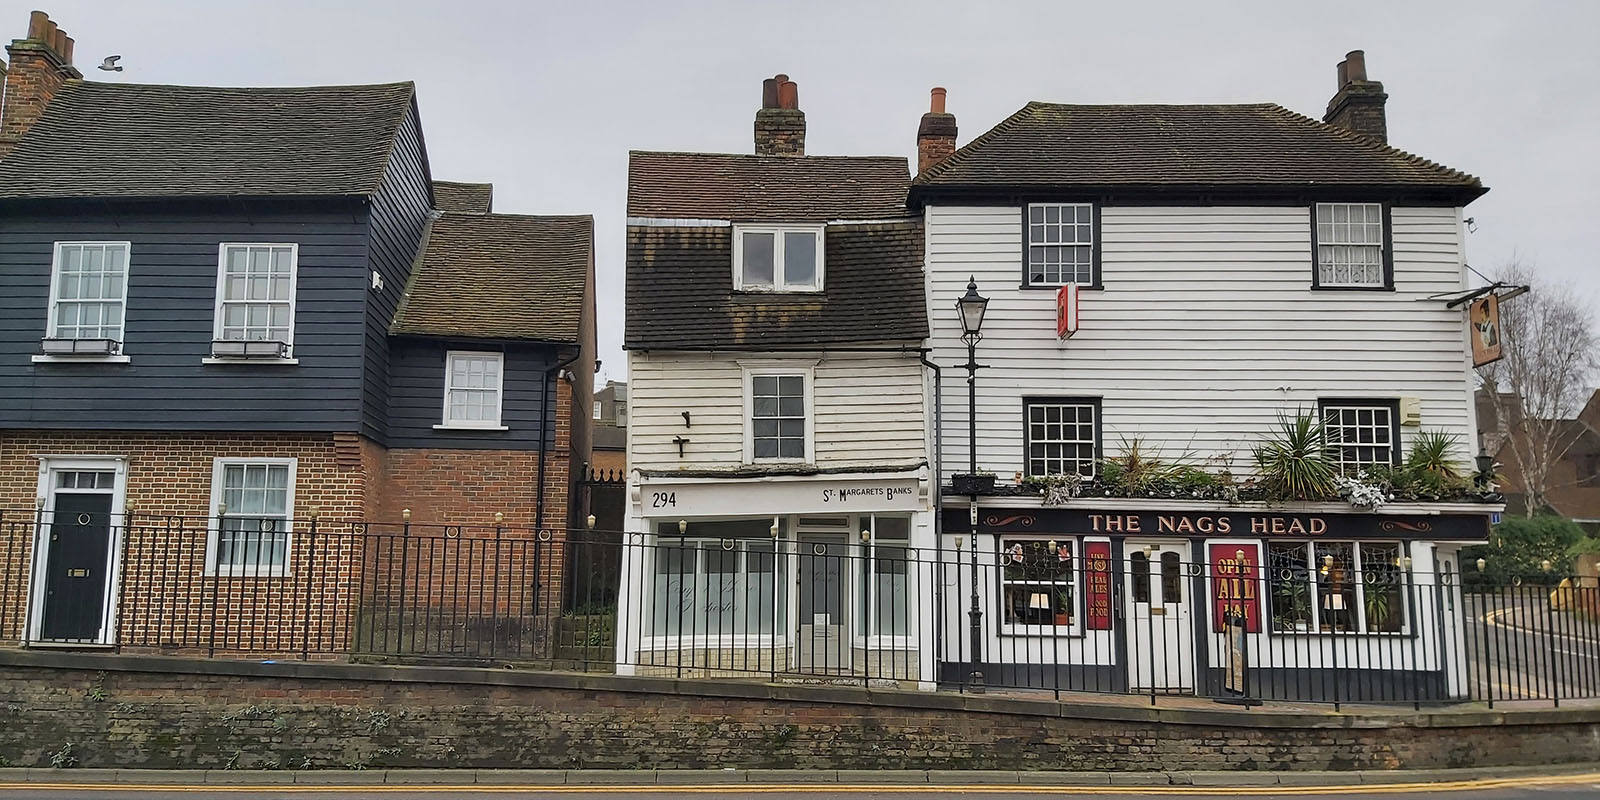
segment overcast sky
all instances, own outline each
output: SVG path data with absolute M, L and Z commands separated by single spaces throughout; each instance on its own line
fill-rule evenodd
M 782 71 L 798 83 L 811 154 L 914 155 L 914 132 L 933 85 L 946 86 L 964 144 L 1030 100 L 1101 103 L 1275 102 L 1319 119 L 1335 89 L 1335 65 L 1350 49 L 1365 49 L 1370 77 L 1385 83 L 1391 144 L 1482 178 L 1493 191 L 1467 208 L 1479 227 L 1468 239 L 1469 263 L 1487 272 L 1515 255 L 1600 296 L 1600 262 L 1593 242 L 1600 212 L 1600 2 L 1407 2 L 1373 3 L 1207 2 L 863 2 L 470 2 L 466 0 L 397 0 L 246 3 L 36 0 L 77 42 L 75 59 L 90 79 L 227 86 L 306 85 L 415 81 L 435 178 L 494 182 L 496 211 L 523 213 L 592 213 L 596 218 L 602 375 L 621 379 L 622 273 L 626 154 L 629 149 L 749 152 L 761 79 Z M 0 10 L 0 39 L 24 35 L 28 7 L 10 3 Z M 100 56 L 122 53 L 126 72 L 93 70 Z

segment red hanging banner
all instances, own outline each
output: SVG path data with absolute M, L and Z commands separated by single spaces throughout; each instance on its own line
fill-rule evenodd
M 1070 283 L 1060 287 L 1057 292 L 1057 330 L 1058 338 L 1064 339 L 1072 336 L 1079 329 L 1079 295 L 1077 283 Z
M 1213 617 L 1213 630 L 1220 633 L 1226 630 L 1226 618 L 1229 614 L 1243 616 L 1247 633 L 1256 633 L 1261 631 L 1259 586 L 1260 576 L 1258 544 L 1230 544 L 1212 543 L 1209 548 L 1210 556 L 1212 597 L 1214 606 Z
M 1109 542 L 1085 542 L 1084 547 L 1084 563 L 1086 607 L 1086 630 L 1112 630 L 1111 587 L 1111 546 Z

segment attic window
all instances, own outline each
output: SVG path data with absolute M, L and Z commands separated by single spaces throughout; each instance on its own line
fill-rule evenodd
M 823 226 L 738 226 L 734 227 L 734 288 L 739 291 L 764 291 L 789 292 L 820 291 L 823 287 Z

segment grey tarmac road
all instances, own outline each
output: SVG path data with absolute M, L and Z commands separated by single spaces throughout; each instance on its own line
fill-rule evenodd
M 811 788 L 743 786 L 630 789 L 626 787 L 582 788 L 445 788 L 395 787 L 385 790 L 356 787 L 340 789 L 300 791 L 246 788 L 225 789 L 217 787 L 63 788 L 27 787 L 0 789 L 0 796 L 9 800 L 145 800 L 149 798 L 181 797 L 187 800 L 465 800 L 472 797 L 502 800 L 682 800 L 686 795 L 710 798 L 759 798 L 763 800 L 939 800 L 968 797 L 990 800 L 1053 800 L 1057 798 L 1092 798 L 1096 800 L 1147 800 L 1161 796 L 1196 800 L 1214 798 L 1273 800 L 1345 800 L 1355 797 L 1388 800 L 1434 797 L 1443 800 L 1576 800 L 1600 797 L 1600 777 L 1591 777 L 1588 781 L 1542 784 L 1534 780 L 1521 785 L 1450 789 L 1420 785 L 1390 788 L 1371 786 L 1307 788 L 1275 787 L 1228 788 L 1160 787 L 1103 790 L 1084 787 L 871 787 L 853 788 L 836 786 Z

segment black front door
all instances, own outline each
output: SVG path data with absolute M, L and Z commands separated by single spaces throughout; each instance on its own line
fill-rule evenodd
M 50 525 L 41 639 L 55 641 L 98 641 L 104 616 L 111 541 L 110 526 L 112 495 L 104 493 L 57 493 Z

